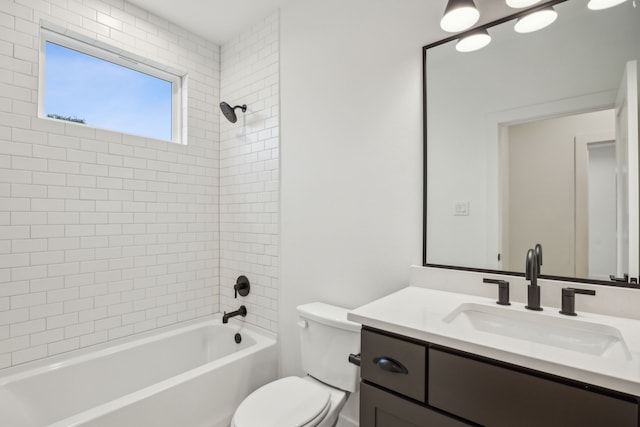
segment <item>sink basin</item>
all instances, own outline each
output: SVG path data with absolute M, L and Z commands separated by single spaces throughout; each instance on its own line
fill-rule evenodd
M 482 332 L 545 345 L 572 351 L 608 358 L 622 360 L 631 360 L 631 355 L 619 330 L 611 326 L 569 318 L 562 318 L 551 316 L 538 312 L 517 311 L 508 308 L 471 303 L 463 303 L 444 318 L 444 322 L 472 332 Z

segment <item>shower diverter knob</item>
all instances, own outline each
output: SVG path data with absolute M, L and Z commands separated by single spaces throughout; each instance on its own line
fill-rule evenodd
M 243 297 L 248 295 L 250 291 L 250 283 L 247 277 L 243 275 L 242 275 L 237 278 L 236 284 L 234 286 L 234 298 L 237 298 L 238 294 Z

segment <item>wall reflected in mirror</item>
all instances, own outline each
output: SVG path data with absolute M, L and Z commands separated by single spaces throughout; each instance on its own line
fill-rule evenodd
M 637 279 L 639 259 L 638 178 L 638 130 L 637 61 L 640 56 L 640 11 L 631 1 L 602 11 L 589 10 L 584 0 L 569 0 L 555 5 L 558 15 L 556 22 L 541 31 L 525 34 L 515 33 L 513 20 L 488 28 L 493 42 L 479 51 L 462 53 L 455 50 L 455 40 L 426 49 L 426 103 L 426 264 L 523 273 L 526 250 L 540 242 L 544 249 L 543 275 L 599 280 L 628 275 Z

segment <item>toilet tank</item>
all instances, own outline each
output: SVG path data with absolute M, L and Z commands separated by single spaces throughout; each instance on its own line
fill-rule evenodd
M 298 325 L 300 330 L 302 364 L 305 371 L 313 377 L 323 382 L 340 389 L 352 392 L 358 390 L 359 376 L 359 368 L 348 362 L 349 353 L 360 354 L 360 324 L 347 320 L 347 309 L 322 303 L 317 302 L 297 306 L 299 317 Z

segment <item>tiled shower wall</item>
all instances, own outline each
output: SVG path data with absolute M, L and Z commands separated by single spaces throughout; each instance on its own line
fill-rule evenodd
M 221 116 L 220 135 L 221 140 L 220 163 L 220 311 L 236 310 L 241 304 L 246 304 L 248 311 L 247 321 L 276 332 L 277 322 L 279 255 L 279 15 L 275 12 L 221 47 L 221 100 L 233 105 L 247 104 L 246 115 L 237 109 L 238 120 L 234 125 Z M 234 298 L 233 285 L 240 274 L 246 275 L 251 283 L 251 293 L 246 297 Z
M 219 173 L 219 47 L 121 0 L 0 0 L 0 368 L 6 367 L 218 311 L 219 275 L 218 195 Z M 188 146 L 37 118 L 39 25 L 41 19 L 189 73 Z M 258 174 L 277 172 L 264 157 L 273 140 L 262 134 L 277 132 L 265 124 L 258 130 L 248 132 L 256 163 L 241 161 L 237 168 L 256 168 L 260 159 L 263 170 L 252 170 Z M 261 94 L 272 86 L 248 92 L 233 84 L 229 100 L 251 104 L 247 118 L 262 117 L 272 99 Z M 275 317 L 263 303 L 270 301 L 274 265 L 264 266 L 257 282 L 270 278 L 264 291 L 253 294 L 260 313 Z M 256 261 L 269 264 L 273 241 L 266 242 L 261 241 L 229 241 L 229 247 L 264 245 Z M 256 181 L 239 183 L 227 175 L 224 179 L 226 192 L 236 184 L 254 191 Z M 258 217 L 272 212 L 270 195 L 268 201 L 256 194 L 256 203 L 264 202 L 263 211 L 250 213 Z M 230 143 L 225 143 L 225 170 L 234 168 Z M 225 234 L 244 239 L 244 231 L 225 227 Z M 274 231 L 271 221 L 260 226 L 263 234 Z M 246 43 L 240 39 L 237 43 L 239 61 Z M 225 128 L 225 136 L 241 128 Z M 266 191 L 274 184 L 270 178 L 265 184 Z M 253 147 L 262 143 L 265 148 L 254 151 Z M 225 216 L 234 204 L 227 203 Z M 232 271 L 225 260 L 227 275 Z

